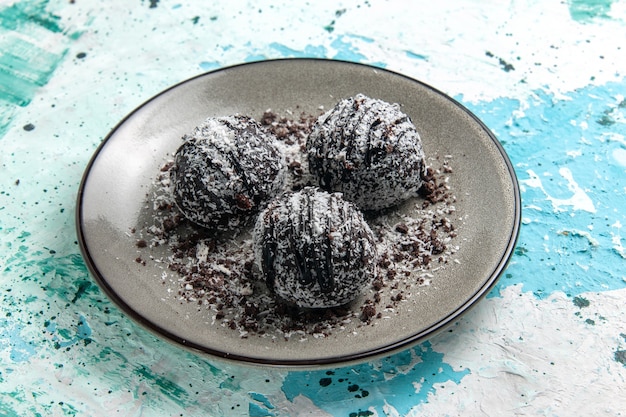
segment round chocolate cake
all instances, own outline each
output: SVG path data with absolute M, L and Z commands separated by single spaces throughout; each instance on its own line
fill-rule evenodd
M 299 191 L 287 193 L 272 201 L 257 219 L 254 231 L 254 241 L 255 255 L 268 288 L 285 301 L 306 308 L 323 308 L 339 306 L 354 300 L 374 278 L 376 272 L 377 256 L 374 235 L 360 212 L 353 204 L 346 201 L 337 193 L 328 193 L 312 187 L 307 187 Z
M 181 212 L 191 221 L 214 231 L 222 232 L 235 231 L 246 225 L 251 224 L 258 213 L 268 201 L 282 191 L 286 170 L 282 156 L 274 142 L 275 138 L 261 128 L 257 122 L 246 116 L 237 115 L 225 117 L 208 118 L 190 134 L 183 137 L 184 142 L 175 155 L 175 164 L 171 172 L 174 199 Z
M 407 115 L 400 111 L 399 105 L 372 98 L 360 94 L 352 98 L 342 100 L 333 108 L 320 117 L 314 125 L 307 141 L 309 168 L 321 188 L 330 192 L 338 191 L 343 193 L 345 199 L 354 203 L 363 210 L 379 210 L 393 206 L 417 194 L 422 184 L 422 176 L 425 171 L 424 154 L 420 137 L 415 127 Z

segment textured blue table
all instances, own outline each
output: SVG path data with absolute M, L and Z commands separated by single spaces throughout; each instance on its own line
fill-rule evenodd
M 357 416 L 455 415 L 626 415 L 626 386 L 626 210 L 626 1 L 602 0 L 481 2 L 468 0 L 446 3 L 389 1 L 243 2 L 139 1 L 14 1 L 0 0 L 0 415 L 179 416 L 233 415 L 254 416 L 320 415 Z M 105 297 L 87 271 L 76 242 L 74 220 L 76 191 L 88 160 L 109 130 L 134 108 L 168 86 L 208 70 L 244 62 L 283 57 L 323 57 L 366 63 L 404 73 L 450 94 L 476 113 L 498 136 L 514 164 L 522 188 L 523 224 L 515 255 L 494 291 L 450 330 L 414 348 L 385 359 L 353 367 L 310 372 L 291 372 L 240 367 L 200 358 L 159 339 L 130 320 Z

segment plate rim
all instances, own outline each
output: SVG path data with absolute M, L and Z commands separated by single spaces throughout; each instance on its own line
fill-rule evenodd
M 91 275 L 112 302 L 134 321 L 166 342 L 218 359 L 247 365 L 299 369 L 346 366 L 352 363 L 369 361 L 384 356 L 388 356 L 421 343 L 444 330 L 458 318 L 469 311 L 493 289 L 509 262 L 517 243 L 520 234 L 522 209 L 520 188 L 515 170 L 504 148 L 493 132 L 472 112 L 457 100 L 424 82 L 393 70 L 363 63 L 335 59 L 298 57 L 261 60 L 225 66 L 201 73 L 171 85 L 145 100 L 114 125 L 95 150 L 83 172 L 76 197 L 75 222 L 77 238 L 81 254 Z M 490 138 L 503 161 L 511 181 L 513 203 L 512 230 L 505 248 L 492 272 L 475 293 L 466 301 L 440 320 L 430 325 L 425 329 L 395 342 L 378 347 L 343 355 L 312 359 L 266 359 L 254 356 L 235 354 L 204 346 L 176 335 L 140 314 L 121 298 L 99 271 L 87 245 L 83 223 L 83 204 L 85 188 L 93 167 L 108 142 L 122 126 L 146 105 L 182 85 L 206 76 L 245 66 L 279 64 L 286 61 L 317 62 L 361 67 L 383 72 L 406 79 L 412 83 L 416 83 L 447 100 L 472 119 Z

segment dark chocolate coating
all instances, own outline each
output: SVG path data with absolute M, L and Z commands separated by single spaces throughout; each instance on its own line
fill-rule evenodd
M 354 300 L 374 278 L 376 271 L 377 255 L 374 235 L 358 209 L 352 204 L 342 199 L 340 194 L 321 191 L 316 188 L 308 187 L 296 192 L 289 192 L 272 201 L 258 218 L 254 231 L 256 258 L 269 289 L 283 299 L 300 307 L 311 308 L 324 308 L 342 305 Z
M 391 104 L 359 94 L 352 98 L 341 100 L 334 108 L 322 115 L 314 125 L 307 141 L 307 149 L 310 172 L 317 178 L 320 188 L 330 192 L 342 192 L 345 199 L 353 202 L 363 210 L 379 210 L 396 205 L 416 195 L 422 184 L 422 176 L 425 171 L 424 154 L 420 137 L 415 127 L 408 116 L 402 112 L 397 104 Z
M 214 231 L 223 232 L 238 231 L 244 226 L 251 224 L 260 210 L 265 207 L 268 201 L 282 191 L 286 170 L 282 156 L 274 142 L 275 138 L 261 128 L 257 122 L 246 116 L 237 115 L 233 116 L 207 119 L 190 134 L 183 137 L 184 143 L 176 152 L 174 167 L 171 172 L 175 202 L 185 216 L 191 221 Z

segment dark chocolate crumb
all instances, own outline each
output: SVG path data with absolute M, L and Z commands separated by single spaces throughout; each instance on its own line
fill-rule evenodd
M 400 233 L 403 234 L 407 234 L 409 230 L 407 225 L 403 223 L 399 223 L 401 224 L 397 224 L 395 230 Z
M 367 304 L 363 306 L 361 311 L 360 320 L 364 322 L 368 322 L 375 316 L 377 312 L 375 307 L 371 304 Z

